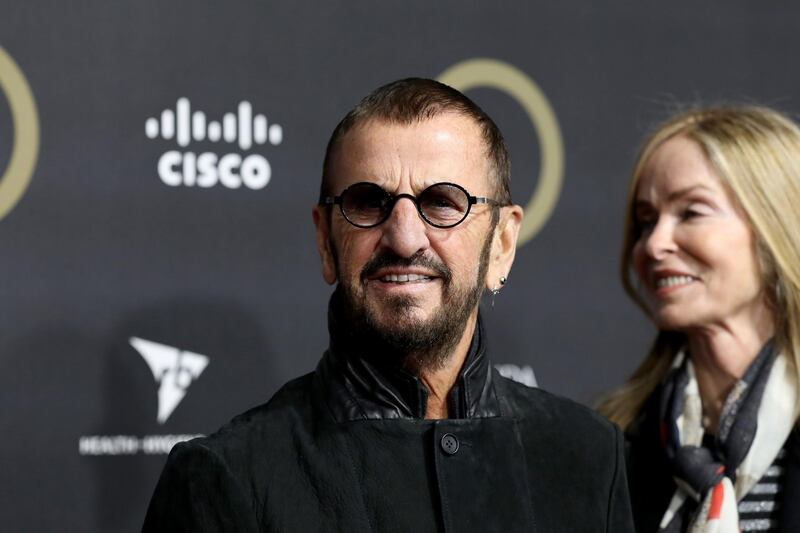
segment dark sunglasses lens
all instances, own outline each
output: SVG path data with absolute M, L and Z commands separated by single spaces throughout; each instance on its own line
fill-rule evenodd
M 347 219 L 354 224 L 361 226 L 369 226 L 377 224 L 383 220 L 390 205 L 390 197 L 382 188 L 377 185 L 369 183 L 361 183 L 349 187 L 342 195 L 342 210 Z
M 418 198 L 420 209 L 424 217 L 433 225 L 443 227 L 453 226 L 461 222 L 467 215 L 469 208 L 469 198 L 467 193 L 462 189 L 456 186 L 448 184 L 436 184 L 423 191 Z

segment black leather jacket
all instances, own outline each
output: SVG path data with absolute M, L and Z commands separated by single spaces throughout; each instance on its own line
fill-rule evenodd
M 450 395 L 452 419 L 423 420 L 428 392 L 418 378 L 330 349 L 323 357 L 316 371 L 286 384 L 268 403 L 239 416 L 213 435 L 174 447 L 151 500 L 143 531 L 242 532 L 271 531 L 395 531 L 399 532 L 462 531 L 606 532 L 621 533 L 632 532 L 620 433 L 609 423 L 581 405 L 501 378 L 489 363 L 480 325 L 458 383 Z

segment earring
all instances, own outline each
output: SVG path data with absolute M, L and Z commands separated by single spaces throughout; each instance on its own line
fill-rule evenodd
M 499 279 L 500 286 L 496 286 L 491 289 L 492 295 L 491 306 L 493 309 L 494 305 L 494 302 L 495 298 L 500 292 L 503 287 L 507 282 L 507 278 L 505 276 L 501 276 Z
M 778 278 L 775 283 L 774 292 L 776 304 L 779 307 L 783 306 L 783 301 L 784 293 L 782 288 L 783 284 L 780 278 Z

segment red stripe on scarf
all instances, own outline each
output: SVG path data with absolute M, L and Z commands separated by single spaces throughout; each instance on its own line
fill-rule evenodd
M 719 482 L 713 489 L 708 518 L 710 520 L 719 518 L 721 514 L 722 506 L 724 498 L 724 490 L 723 483 Z

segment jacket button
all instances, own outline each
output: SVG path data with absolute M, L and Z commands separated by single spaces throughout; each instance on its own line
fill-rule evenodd
M 447 455 L 452 455 L 458 452 L 459 446 L 459 442 L 457 438 L 453 434 L 447 433 L 442 436 L 440 443 L 442 449 Z

